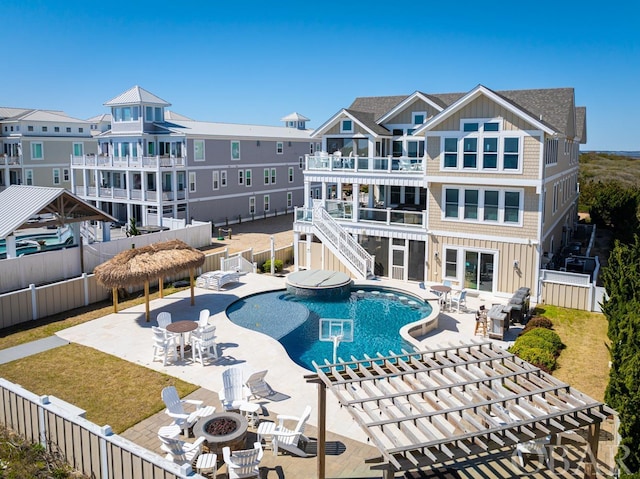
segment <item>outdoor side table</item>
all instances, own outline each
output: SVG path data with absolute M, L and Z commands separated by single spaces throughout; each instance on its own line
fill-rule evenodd
M 260 444 L 264 438 L 265 442 L 265 446 L 268 445 L 273 449 L 272 442 L 273 436 L 273 432 L 276 427 L 276 423 L 269 421 L 264 421 L 259 424 L 257 431 L 257 439 Z
M 262 407 L 258 404 L 247 402 L 245 402 L 239 406 L 240 413 L 244 415 L 247 420 L 248 424 L 254 427 L 258 425 L 259 421 L 259 417 L 258 413 Z

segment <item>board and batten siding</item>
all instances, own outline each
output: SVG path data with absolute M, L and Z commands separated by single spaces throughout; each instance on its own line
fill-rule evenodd
M 536 280 L 539 261 L 536 246 L 532 245 L 479 239 L 460 238 L 434 235 L 429 239 L 430 265 L 427 281 L 441 282 L 443 278 L 444 251 L 447 247 L 484 252 L 495 252 L 494 275 L 494 292 L 506 295 L 514 293 L 519 287 L 530 287 L 534 297 L 537 290 Z M 518 261 L 519 266 L 517 270 L 513 267 L 514 261 Z M 433 260 L 436 250 L 439 254 L 437 260 Z M 458 287 L 464 287 L 460 283 Z
M 336 124 L 326 131 L 323 136 L 325 137 L 337 135 L 340 137 L 351 137 L 354 135 L 364 135 L 369 136 L 371 133 L 360 126 L 360 124 L 352 120 L 353 128 L 353 132 L 345 133 L 341 131 L 341 120 L 346 119 L 350 119 L 352 118 L 342 117 L 340 119 L 336 120 Z M 333 153 L 332 151 L 328 153 Z
M 592 285 L 587 285 L 583 286 L 558 283 L 543 281 L 541 284 L 541 300 L 543 303 L 562 307 L 590 311 L 590 297 L 593 293 Z

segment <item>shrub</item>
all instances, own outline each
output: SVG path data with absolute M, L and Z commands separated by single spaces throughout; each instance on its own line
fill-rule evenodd
M 274 264 L 274 271 L 277 273 L 282 272 L 283 268 L 283 264 L 282 260 L 275 259 Z M 271 260 L 267 260 L 263 265 L 261 270 L 265 273 L 270 273 L 271 271 Z
M 541 316 L 537 316 L 528 321 L 523 331 L 523 333 L 535 328 L 540 328 L 553 329 L 553 324 L 551 320 L 545 317 Z
M 534 347 L 524 349 L 519 353 L 517 354 L 520 358 L 538 367 L 548 373 L 551 373 L 557 366 L 556 358 L 548 350 Z
M 548 343 L 550 346 L 549 350 L 555 353 L 556 357 L 565 346 L 562 342 L 561 339 L 557 333 L 549 329 L 541 328 L 536 328 L 527 332 L 522 335 L 524 337 L 534 337 L 539 338 Z

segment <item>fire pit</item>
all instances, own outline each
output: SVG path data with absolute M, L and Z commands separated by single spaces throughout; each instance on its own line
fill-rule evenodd
M 218 454 L 218 457 L 222 457 L 222 451 L 223 447 L 228 446 L 233 450 L 244 449 L 248 424 L 246 419 L 240 414 L 228 412 L 218 413 L 202 418 L 194 425 L 193 432 L 195 437 L 205 436 L 206 444 L 210 452 Z

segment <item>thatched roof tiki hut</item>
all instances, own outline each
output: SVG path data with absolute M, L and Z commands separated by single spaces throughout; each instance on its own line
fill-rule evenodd
M 194 305 L 194 279 L 195 269 L 199 267 L 204 263 L 205 257 L 203 253 L 179 240 L 166 241 L 124 251 L 118 254 L 111 259 L 97 266 L 94 271 L 98 283 L 113 290 L 113 298 L 114 312 L 118 312 L 118 288 L 122 288 L 144 284 L 146 308 L 146 320 L 150 322 L 149 303 L 149 285 L 151 281 L 159 280 L 159 291 L 162 298 L 163 282 L 164 277 L 177 274 L 188 269 L 190 274 L 191 304 Z

